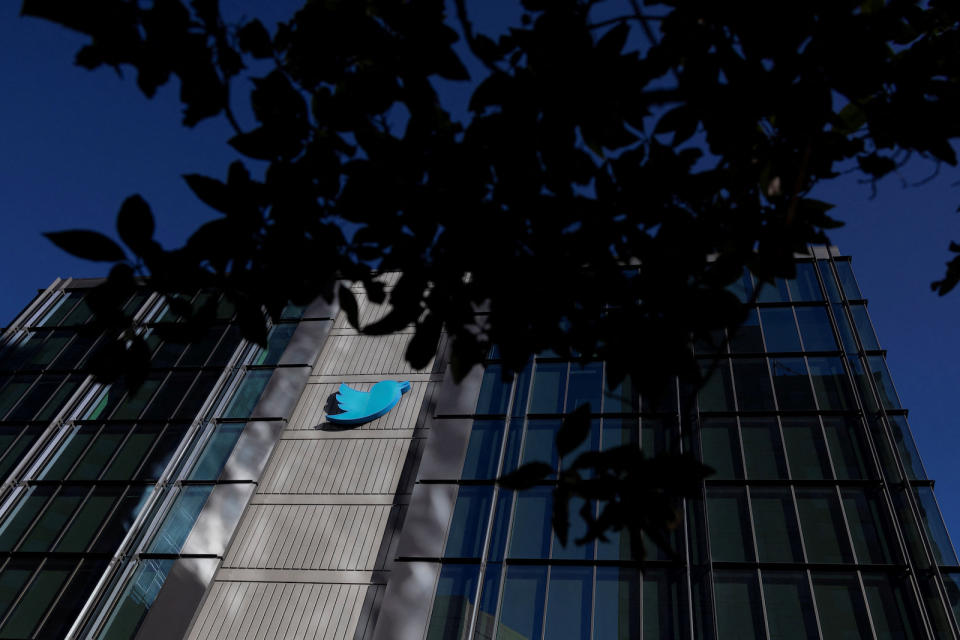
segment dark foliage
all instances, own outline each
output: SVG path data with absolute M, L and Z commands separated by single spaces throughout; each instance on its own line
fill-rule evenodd
M 762 279 L 793 275 L 792 255 L 840 224 L 828 215 L 829 205 L 806 197 L 816 183 L 851 169 L 874 181 L 897 169 L 910 153 L 955 166 L 952 142 L 960 133 L 960 2 L 939 0 L 813 0 L 772 5 L 768 2 L 522 0 L 523 19 L 496 39 L 473 31 L 466 0 L 455 0 L 451 16 L 442 0 L 312 0 L 271 32 L 258 20 L 226 25 L 214 0 L 24 0 L 22 13 L 55 21 L 92 38 L 75 59 L 83 67 L 132 67 L 146 97 L 174 77 L 179 81 L 185 126 L 213 116 L 226 116 L 236 131 L 228 143 L 247 159 L 267 163 L 263 180 L 252 179 L 242 161 L 229 166 L 226 178 L 184 176 L 197 197 L 224 216 L 201 227 L 183 248 L 166 251 L 152 240 L 153 219 L 145 202 L 135 195 L 121 209 L 117 228 L 134 259 L 105 237 L 77 231 L 49 235 L 63 249 L 89 259 L 120 261 L 104 288 L 121 290 L 135 273 L 169 297 L 201 286 L 223 291 L 238 306 L 245 337 L 263 342 L 262 307 L 276 317 L 286 303 L 336 295 L 356 326 L 356 302 L 339 280 L 363 282 L 370 296 L 392 306 L 389 315 L 364 331 L 381 334 L 416 323 L 407 358 L 418 366 L 430 360 L 443 327 L 451 334 L 454 370 L 462 376 L 496 343 L 509 366 L 520 368 L 534 352 L 546 350 L 607 360 L 613 384 L 629 372 L 648 388 L 670 375 L 696 380 L 691 341 L 741 321 L 743 308 L 725 288 L 747 267 Z M 593 468 L 593 479 L 557 486 L 562 495 L 588 495 L 618 506 L 591 526 L 590 537 L 637 516 L 631 510 L 661 471 L 682 496 L 685 481 L 703 472 L 682 461 L 667 465 L 624 451 L 568 469 Z M 254 80 L 250 98 L 257 125 L 242 130 L 230 110 L 230 86 L 253 58 L 272 69 Z M 453 114 L 442 105 L 437 87 L 449 82 L 470 82 L 469 114 Z M 143 363 L 137 340 L 115 328 L 131 346 L 111 375 Z M 400 283 L 385 295 L 374 270 L 402 270 Z M 960 278 L 959 257 L 935 288 L 945 294 Z M 189 328 L 203 319 L 187 305 L 171 305 Z M 97 315 L 116 319 L 106 294 Z M 480 72 L 471 77 L 460 56 L 471 56 Z

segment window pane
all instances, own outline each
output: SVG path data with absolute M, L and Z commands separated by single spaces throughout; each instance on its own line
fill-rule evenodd
M 802 336 L 805 351 L 837 351 L 838 347 L 833 332 L 828 313 L 826 307 L 796 307 L 796 313 Z
M 928 487 L 915 487 L 914 491 L 923 521 L 932 545 L 936 562 L 941 565 L 954 566 L 958 565 L 957 557 L 949 536 L 943 522 L 932 488 Z
M 528 421 L 523 446 L 522 464 L 535 461 L 544 462 L 556 469 L 559 462 L 559 456 L 556 446 L 556 436 L 561 424 L 560 420 L 540 420 L 532 419 Z
M 21 599 L 11 611 L 0 632 L 1 638 L 29 638 L 61 588 L 78 564 L 77 560 L 60 560 L 48 559 L 28 587 Z
M 566 412 L 570 412 L 585 404 L 589 404 L 591 413 L 601 413 L 602 382 L 603 364 L 599 362 L 594 362 L 583 365 L 576 363 L 571 364 L 569 388 L 566 403 Z
M 67 381 L 58 388 L 51 398 L 37 414 L 34 420 L 45 422 L 54 418 L 61 410 L 76 390 L 81 382 L 81 376 L 74 375 L 69 377 Z
M 212 390 L 221 373 L 208 371 L 200 373 L 184 400 L 177 409 L 174 418 L 178 420 L 193 420 L 199 417 L 198 413 Z
M 858 300 L 863 298 L 856 281 L 853 273 L 850 261 L 846 260 L 838 260 L 834 262 L 842 289 L 845 295 L 848 300 Z
M 745 489 L 728 489 L 710 488 L 707 492 L 707 508 L 712 558 L 715 561 L 752 561 L 754 557 Z
M 910 640 L 919 636 L 914 630 L 920 628 L 913 609 L 909 602 L 907 586 L 885 574 L 864 573 L 863 577 L 867 600 L 878 640 Z
M 803 554 L 792 496 L 789 490 L 776 488 L 764 489 L 755 488 L 750 491 L 754 523 L 757 536 L 757 548 L 760 562 L 803 562 Z
M 122 493 L 122 489 L 117 487 L 94 487 L 93 491 L 79 511 L 66 532 L 57 545 L 55 550 L 59 552 L 72 552 L 79 553 L 85 551 L 93 538 L 109 515 L 114 505 Z
M 523 419 L 512 418 L 509 423 L 508 428 L 506 444 L 504 448 L 504 460 L 501 473 L 506 474 L 516 469 L 519 463 L 519 458 L 521 450 L 522 439 L 524 431 L 524 423 Z
M 517 493 L 512 536 L 510 547 L 510 558 L 548 558 L 551 538 L 552 487 L 538 486 Z
M 503 379 L 503 369 L 500 365 L 492 364 L 486 366 L 479 395 L 476 413 L 481 415 L 485 414 L 502 415 L 507 413 L 512 383 L 512 377 L 505 381 Z
M 546 567 L 513 565 L 507 567 L 506 579 L 503 592 L 502 607 L 498 629 L 498 638 L 540 638 L 542 634 L 544 605 L 546 585 Z
M 85 486 L 81 487 L 67 486 L 61 488 L 59 492 L 48 504 L 46 509 L 21 543 L 19 551 L 36 552 L 48 551 L 59 536 L 72 515 L 83 500 L 89 488 Z
M 40 479 L 47 480 L 60 480 L 64 478 L 76 461 L 80 457 L 99 429 L 99 425 L 82 425 L 73 427 L 64 439 L 57 450 L 55 457 L 51 460 L 40 474 Z
M 878 411 L 879 407 L 870 384 L 869 377 L 866 373 L 862 362 L 858 356 L 852 356 L 846 359 L 849 365 L 857 388 L 861 399 L 864 404 L 864 409 L 869 413 L 874 413 Z
M 879 350 L 880 346 L 873 328 L 865 305 L 851 305 L 850 310 L 859 336 L 865 350 Z
M 0 426 L 0 432 L 8 434 L 12 432 L 19 434 L 19 438 L 14 441 L 10 439 L 0 445 L 0 478 L 6 478 L 15 465 L 20 462 L 29 449 L 37 440 L 45 429 L 42 425 L 22 427 Z
M 132 425 L 122 424 L 108 424 L 101 431 L 85 452 L 78 463 L 71 472 L 69 476 L 69 480 L 93 480 L 97 478 L 114 455 L 130 431 Z
M 682 640 L 688 638 L 688 613 L 685 595 L 686 591 L 686 582 L 683 572 L 677 571 L 647 569 L 643 575 L 643 638 L 666 640 L 671 639 Z
M 830 416 L 823 416 L 823 422 L 825 431 L 837 476 L 840 480 L 857 479 L 865 479 L 873 474 L 868 471 L 871 467 L 869 460 L 869 452 L 864 437 L 863 426 L 858 418 Z
M 819 301 L 824 299 L 820 289 L 814 264 L 809 262 L 798 262 L 796 265 L 797 278 L 786 281 L 793 301 Z
M 751 479 L 787 479 L 787 471 L 778 423 L 775 418 L 741 418 L 740 422 L 747 473 L 747 477 Z
M 812 390 L 807 373 L 807 368 L 803 358 L 770 358 L 771 365 L 778 404 L 781 411 L 802 411 L 815 409 Z
M 59 324 L 64 317 L 75 307 L 82 297 L 82 294 L 76 291 L 66 291 L 61 295 L 51 307 L 47 314 L 38 324 L 41 326 L 54 326 Z
M 832 477 L 828 458 L 819 422 L 816 417 L 784 417 L 782 421 L 787 453 L 791 474 L 794 479 L 807 480 L 828 479 Z
M 208 327 L 201 339 L 188 345 L 184 354 L 179 363 L 180 366 L 201 366 L 206 362 L 221 336 L 224 333 L 225 325 Z
M 733 359 L 733 365 L 739 411 L 770 411 L 774 409 L 773 396 L 767 364 L 765 359 Z
M 591 541 L 585 545 L 577 544 L 577 540 L 585 537 L 587 530 L 587 524 L 581 513 L 586 503 L 582 498 L 574 497 L 569 501 L 569 527 L 566 545 L 562 545 L 558 537 L 554 533 L 552 552 L 552 559 L 579 559 L 588 560 L 593 559 L 595 542 Z M 591 503 L 591 512 L 596 513 L 595 503 Z
M 4 416 L 14 404 L 21 400 L 23 396 L 35 379 L 33 375 L 20 375 L 14 377 L 9 383 L 0 390 L 0 419 Z
M 501 489 L 497 493 L 497 497 L 488 553 L 488 560 L 498 562 L 503 560 L 505 551 L 510 515 L 513 506 L 514 492 Z
M 148 455 L 143 465 L 136 474 L 136 478 L 142 480 L 151 480 L 159 478 L 169 462 L 173 454 L 180 443 L 188 427 L 183 424 L 170 424 L 160 437 L 156 445 Z
M 275 366 L 289 343 L 297 326 L 296 323 L 274 325 L 271 329 L 267 341 L 267 348 L 259 353 L 252 363 L 256 365 Z
M 475 599 L 480 565 L 466 565 L 446 564 L 442 566 L 439 578 L 427 635 L 427 640 L 460 640 L 466 636 L 469 627 Z
M 475 638 L 493 638 L 495 633 L 495 624 L 502 569 L 502 565 L 490 563 L 484 572 L 482 592 L 479 605 L 479 611 L 477 617 Z
M 177 554 L 186 540 L 195 522 L 213 487 L 212 485 L 192 485 L 182 487 L 180 493 L 166 516 L 163 524 L 155 536 L 148 550 L 149 553 L 164 553 Z
M 894 537 L 890 531 L 886 508 L 879 493 L 852 488 L 842 490 L 844 508 L 858 562 L 862 564 L 871 563 L 885 564 L 893 562 Z
M 701 361 L 701 372 L 706 378 L 704 385 L 699 391 L 699 405 L 700 411 L 734 411 L 733 393 L 729 366 L 727 361 L 721 360 L 714 369 L 710 371 L 711 361 Z
M 567 363 L 537 362 L 533 379 L 529 411 L 531 413 L 563 413 L 564 392 L 566 383 Z
M 853 330 L 846 312 L 841 304 L 832 304 L 833 315 L 836 320 L 841 341 L 844 350 L 849 354 L 855 354 L 860 350 L 854 338 Z
M 635 605 L 641 600 L 641 574 L 634 569 L 611 567 L 597 567 L 596 573 L 594 631 L 594 640 L 632 640 L 641 636 L 641 608 Z
M 779 640 L 818 640 L 819 636 L 814 612 L 813 601 L 805 573 L 779 573 L 765 570 L 762 576 L 764 596 L 770 637 Z
M 827 622 L 822 625 L 823 640 L 848 640 L 852 638 L 872 638 L 872 634 L 859 584 L 854 574 L 813 573 L 814 592 L 820 620 Z
M 628 375 L 623 379 L 619 385 L 611 389 L 605 389 L 604 400 L 604 413 L 636 413 L 640 410 L 639 391 L 632 378 Z M 609 379 L 606 385 L 609 386 Z
M 164 560 L 148 559 L 142 561 L 130 580 L 97 640 L 126 640 L 133 637 L 141 622 L 157 596 L 174 562 L 173 560 Z
M 749 309 L 745 320 L 732 334 L 730 341 L 730 348 L 733 353 L 758 353 L 764 351 L 759 317 L 756 309 Z M 717 342 L 718 346 L 723 342 Z
M 493 486 L 460 486 L 444 553 L 444 557 L 463 558 L 480 558 L 488 523 L 493 492 Z
M 38 381 L 7 416 L 6 419 L 10 421 L 23 421 L 37 419 L 42 419 L 37 414 L 59 387 L 65 376 L 58 374 L 40 376 Z
M 832 302 L 837 302 L 841 301 L 840 291 L 832 271 L 829 261 L 824 260 L 816 262 L 828 295 L 828 299 Z
M 139 424 L 130 428 L 130 433 L 120 450 L 102 477 L 105 480 L 127 480 L 131 479 L 150 449 L 158 439 L 163 429 L 163 425 L 149 424 Z
M 602 449 L 606 450 L 625 445 L 636 445 L 638 441 L 639 424 L 636 418 L 604 418 L 602 422 Z
M 798 508 L 808 560 L 812 563 L 849 563 L 853 561 L 846 534 L 838 499 L 832 490 L 810 489 L 797 489 Z
M 40 563 L 40 559 L 18 559 L 14 558 L 9 561 L 0 574 L 0 618 L 4 615 L 26 584 Z
M 790 307 L 785 308 L 767 308 L 760 310 L 768 352 L 800 352 L 801 347 L 793 312 Z
M 118 420 L 132 420 L 137 418 L 150 400 L 162 381 L 164 374 L 155 374 L 148 374 L 148 377 L 136 391 L 128 393 L 120 403 L 110 418 Z
M 235 418 L 244 419 L 250 417 L 264 389 L 272 374 L 272 370 L 248 370 L 239 386 L 235 392 L 229 404 L 223 413 L 222 418 Z
M 175 371 L 170 374 L 142 416 L 143 420 L 160 420 L 167 419 L 185 396 L 197 374 L 193 372 L 179 372 Z
M 189 480 L 214 481 L 218 478 L 243 431 L 246 423 L 219 423 L 216 427 L 189 476 Z
M 215 350 L 207 361 L 206 366 L 211 367 L 223 367 L 230 361 L 242 341 L 242 333 L 237 324 L 231 324 Z
M 905 416 L 892 415 L 887 417 L 893 436 L 908 478 L 912 480 L 923 480 L 927 478 L 920 456 Z
M 738 279 L 726 286 L 726 290 L 734 294 L 740 302 L 745 303 L 749 301 L 753 294 L 753 281 L 749 272 L 744 270 L 743 274 Z
M 26 529 L 31 525 L 34 519 L 55 491 L 55 487 L 47 486 L 31 486 L 22 496 L 10 515 L 7 515 L 0 528 L 0 551 L 9 551 L 13 549 Z
M 592 575 L 593 571 L 591 567 L 573 567 L 553 566 L 550 573 L 545 637 L 560 640 L 590 640 Z
M 868 356 L 867 359 L 871 375 L 875 382 L 882 404 L 885 409 L 900 409 L 901 406 L 888 369 L 883 356 Z
M 789 297 L 785 279 L 779 278 L 775 278 L 774 283 L 766 282 L 758 283 L 760 290 L 758 297 L 758 302 L 764 303 L 783 302 L 789 302 Z
M 153 487 L 135 487 L 130 488 L 110 517 L 109 521 L 95 541 L 92 551 L 104 553 L 113 553 L 129 530 L 143 506 L 152 493 Z
M 752 639 L 761 640 L 766 637 L 764 627 L 760 592 L 755 573 L 743 571 L 715 571 L 714 586 L 716 602 L 716 617 L 718 637 L 723 639 L 734 638 L 745 640 Z
M 24 367 L 30 369 L 39 369 L 47 367 L 57 356 L 70 340 L 73 335 L 73 331 L 64 330 L 57 330 L 47 333 L 37 333 L 33 340 L 44 338 L 34 349 L 26 360 Z
M 562 462 L 564 467 L 569 468 L 580 455 L 589 451 L 598 451 L 600 447 L 600 428 L 601 420 L 596 418 L 591 420 L 590 429 L 585 439 L 579 443 L 576 447 L 563 457 Z M 589 469 L 584 469 L 579 472 L 585 477 L 591 477 L 593 471 Z
M 819 405 L 821 410 L 845 410 L 857 408 L 846 372 L 843 366 L 841 358 L 834 358 L 819 357 L 808 359 L 813 384 Z
M 526 364 L 524 368 L 517 377 L 516 388 L 517 389 L 510 414 L 515 417 L 521 417 L 525 415 L 527 411 L 532 376 L 533 362 L 531 361 Z
M 737 433 L 737 424 L 735 419 L 717 418 L 702 418 L 700 431 L 701 439 L 702 458 L 703 462 L 716 470 L 715 478 L 722 479 L 738 479 L 743 478 L 739 439 Z
M 497 477 L 497 469 L 499 461 L 502 440 L 505 427 L 503 420 L 475 420 L 473 423 L 461 476 L 462 479 L 492 479 Z
M 93 560 L 89 559 L 81 564 L 80 568 L 74 575 L 69 584 L 59 597 L 57 603 L 47 618 L 42 628 L 37 633 L 36 638 L 60 638 L 64 637 L 74 622 L 81 609 L 92 592 L 97 582 L 102 576 L 108 565 L 108 561 L 104 559 Z

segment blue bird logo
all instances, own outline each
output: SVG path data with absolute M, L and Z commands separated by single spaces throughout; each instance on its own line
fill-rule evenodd
M 410 390 L 410 382 L 382 381 L 377 383 L 367 392 L 358 391 L 344 384 L 340 385 L 336 398 L 339 407 L 344 413 L 326 416 L 329 421 L 338 424 L 355 425 L 365 423 L 388 413 L 399 401 L 403 393 Z

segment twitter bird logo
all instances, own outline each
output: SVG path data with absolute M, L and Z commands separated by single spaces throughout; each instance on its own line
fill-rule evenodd
M 399 402 L 403 393 L 410 390 L 410 382 L 382 381 L 377 383 L 367 392 L 358 391 L 344 384 L 340 385 L 336 398 L 339 408 L 345 412 L 327 416 L 329 421 L 334 423 L 352 425 L 361 424 L 386 414 Z

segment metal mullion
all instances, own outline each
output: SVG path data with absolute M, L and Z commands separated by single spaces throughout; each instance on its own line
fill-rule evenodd
M 857 569 L 855 573 L 858 584 L 861 590 L 861 596 L 864 603 L 870 628 L 874 638 L 878 638 L 875 624 L 873 620 L 873 615 L 871 611 L 870 603 L 866 596 L 866 592 L 861 570 Z
M 550 586 L 552 571 L 552 565 L 546 564 L 547 570 L 545 584 L 545 593 L 541 617 L 541 623 L 542 627 L 540 640 L 551 640 L 546 637 L 546 630 L 547 612 L 549 604 L 550 593 L 551 591 Z

